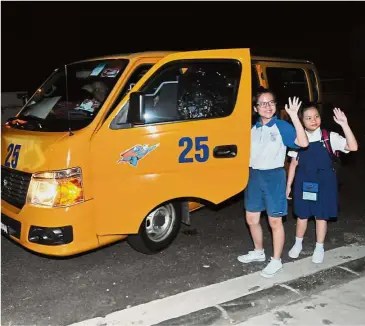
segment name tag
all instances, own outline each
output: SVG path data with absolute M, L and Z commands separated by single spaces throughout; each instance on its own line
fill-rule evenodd
M 305 192 L 303 192 L 303 200 L 306 200 L 317 201 L 317 193 Z
M 318 197 L 319 186 L 318 183 L 307 182 L 303 182 L 303 200 L 306 200 L 317 201 Z

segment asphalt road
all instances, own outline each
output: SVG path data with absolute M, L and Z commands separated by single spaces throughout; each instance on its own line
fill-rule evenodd
M 246 266 L 239 263 L 236 257 L 252 248 L 252 242 L 245 222 L 242 198 L 239 196 L 217 210 L 202 209 L 192 214 L 192 223 L 190 227 L 183 226 L 177 238 L 166 251 L 153 256 L 143 255 L 133 250 L 125 241 L 70 259 L 45 258 L 25 250 L 3 236 L 1 238 L 1 325 L 66 325 L 99 316 L 181 292 L 241 276 L 262 269 L 265 265 L 261 263 Z M 344 169 L 346 182 L 341 191 L 341 214 L 337 222 L 330 223 L 325 249 L 331 249 L 355 242 L 365 243 L 365 171 L 364 149 L 346 159 L 346 165 Z M 286 240 L 283 256 L 283 262 L 292 260 L 286 255 L 293 242 L 295 231 L 295 221 L 290 214 L 285 220 Z M 315 234 L 314 223 L 310 223 L 304 243 L 304 252 L 302 257 L 310 257 L 315 243 Z M 264 216 L 262 222 L 264 227 L 265 247 L 268 256 L 272 254 L 272 244 L 268 226 Z M 364 134 L 363 127 L 359 125 L 358 137 L 360 144 L 364 144 Z

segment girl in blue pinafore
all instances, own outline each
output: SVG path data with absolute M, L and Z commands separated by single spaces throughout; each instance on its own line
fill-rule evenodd
M 314 216 L 316 219 L 316 229 L 317 243 L 312 258 L 313 263 L 322 263 L 324 258 L 324 249 L 323 245 L 327 231 L 327 221 L 332 218 L 336 218 L 338 209 L 338 194 L 336 173 L 333 167 L 332 158 L 323 141 L 322 131 L 320 127 L 321 121 L 318 109 L 315 105 L 308 105 L 301 110 L 300 116 L 308 137 L 309 142 L 309 146 L 296 152 L 290 150 L 288 155 L 292 157 L 288 173 L 287 188 L 287 197 L 289 200 L 293 181 L 294 179 L 293 194 L 293 212 L 297 216 L 296 239 L 295 243 L 289 252 L 290 258 L 297 258 L 302 250 L 302 245 L 303 237 L 307 228 L 307 224 L 308 218 Z M 345 114 L 340 109 L 334 108 L 334 121 L 342 127 L 345 137 L 340 136 L 338 133 L 333 132 L 329 133 L 329 141 L 332 148 L 333 152 L 340 151 L 346 153 L 357 150 L 357 142 L 348 124 Z

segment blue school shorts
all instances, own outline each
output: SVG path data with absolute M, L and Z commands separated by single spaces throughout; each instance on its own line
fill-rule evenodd
M 284 168 L 278 168 L 267 170 L 260 170 L 249 168 L 249 181 L 244 193 L 244 202 L 246 211 L 253 212 L 261 212 L 266 210 L 268 216 L 277 217 L 281 217 L 287 215 L 287 211 L 288 207 L 286 195 L 286 173 Z

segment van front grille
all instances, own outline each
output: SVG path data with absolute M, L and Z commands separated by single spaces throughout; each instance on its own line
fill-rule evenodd
M 1 169 L 1 198 L 8 203 L 20 209 L 25 205 L 28 190 L 32 174 L 12 169 L 7 168 L 2 166 Z

